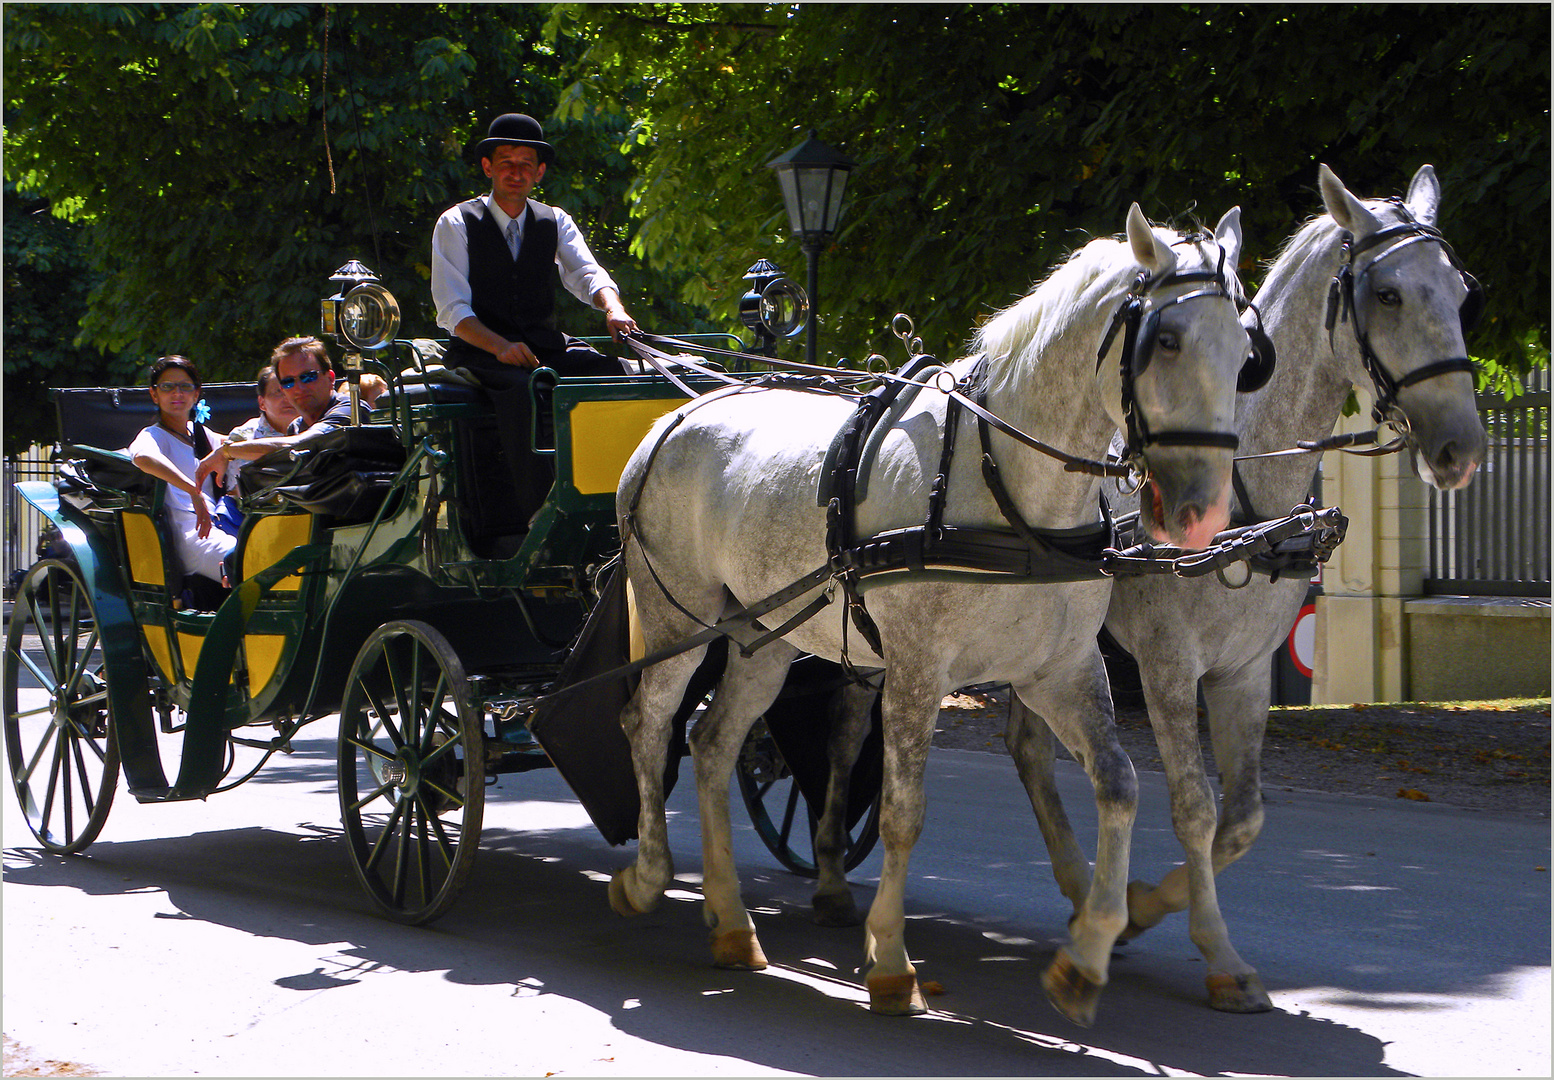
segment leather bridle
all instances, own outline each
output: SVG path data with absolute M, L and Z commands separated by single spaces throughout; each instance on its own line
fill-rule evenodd
M 1165 309 L 1195 300 L 1224 298 L 1236 302 L 1224 275 L 1225 250 L 1221 247 L 1217 269 L 1172 273 L 1153 279 L 1146 270 L 1139 273 L 1114 315 L 1097 353 L 1097 372 L 1109 351 L 1120 328 L 1123 332 L 1123 344 L 1119 361 L 1121 381 L 1121 404 L 1125 422 L 1123 461 L 1138 464 L 1149 446 L 1199 446 L 1234 450 L 1239 447 L 1239 436 L 1233 432 L 1196 430 L 1152 431 L 1138 404 L 1134 385 L 1151 361 L 1159 322 Z M 1260 387 L 1271 373 L 1273 362 L 1273 345 L 1260 331 L 1237 383 L 1243 392 Z M 1150 294 L 1169 285 L 1205 285 L 1154 305 L 1149 302 Z M 1197 243 L 1210 238 L 1191 235 L 1178 243 Z
M 1362 328 L 1354 299 L 1358 280 L 1368 274 L 1378 263 L 1419 242 L 1437 242 L 1469 291 L 1458 314 L 1464 336 L 1472 330 L 1481 315 L 1484 301 L 1482 286 L 1464 267 L 1439 230 L 1416 219 L 1400 199 L 1389 199 L 1403 217 L 1401 222 L 1381 229 L 1357 241 L 1347 229 L 1341 233 L 1343 259 L 1330 284 L 1325 324 L 1331 340 L 1335 322 L 1340 318 L 1352 324 L 1365 369 L 1371 377 L 1376 394 L 1371 416 L 1377 424 L 1392 423 L 1407 431 L 1407 414 L 1397 398 L 1400 391 L 1427 379 L 1456 372 L 1475 373 L 1475 363 L 1467 356 L 1445 358 L 1422 366 L 1398 378 L 1390 373 L 1372 348 L 1366 328 Z M 1360 255 L 1384 243 L 1397 240 L 1357 271 L 1355 265 Z

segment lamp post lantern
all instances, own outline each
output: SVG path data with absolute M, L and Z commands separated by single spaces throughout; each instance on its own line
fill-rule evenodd
M 843 196 L 849 171 L 857 164 L 840 152 L 819 142 L 813 129 L 805 141 L 766 164 L 776 172 L 792 232 L 799 239 L 807 259 L 809 306 L 806 346 L 807 363 L 815 364 L 817 353 L 818 267 L 820 251 L 835 232 L 841 216 Z

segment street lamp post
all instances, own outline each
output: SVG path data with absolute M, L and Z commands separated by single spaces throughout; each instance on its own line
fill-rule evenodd
M 766 164 L 776 172 L 792 232 L 799 239 L 807 260 L 809 307 L 806 344 L 806 361 L 814 365 L 817 357 L 818 268 L 820 252 L 834 233 L 841 217 L 842 201 L 848 174 L 856 163 L 838 151 L 820 142 L 812 129 L 807 140 Z

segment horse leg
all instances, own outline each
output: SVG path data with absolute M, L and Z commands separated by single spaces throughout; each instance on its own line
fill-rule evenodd
M 1173 869 L 1154 888 L 1137 881 L 1129 886 L 1130 934 L 1140 933 L 1172 912 L 1189 909 L 1189 935 L 1208 962 L 1207 985 L 1211 1006 L 1222 1011 L 1259 1012 L 1273 1008 L 1255 970 L 1238 955 L 1231 944 L 1218 900 L 1215 876 L 1245 851 L 1261 825 L 1260 791 L 1256 777 L 1262 725 L 1267 713 L 1267 662 L 1250 665 L 1260 671 L 1249 674 L 1244 670 L 1232 680 L 1236 690 L 1210 676 L 1204 676 L 1204 689 L 1212 726 L 1219 727 L 1218 717 L 1238 726 L 1245 716 L 1259 685 L 1264 689 L 1251 752 L 1250 809 L 1244 790 L 1238 807 L 1228 793 L 1224 808 L 1216 816 L 1214 795 L 1204 769 L 1198 732 L 1195 679 L 1180 671 L 1177 678 L 1165 678 L 1157 671 L 1143 671 L 1145 695 L 1171 794 L 1173 823 L 1187 859 L 1184 864 Z M 1224 751 L 1235 763 L 1227 774 L 1219 737 L 1214 740 L 1222 777 L 1234 775 L 1243 790 L 1247 784 L 1244 752 L 1236 747 L 1239 740 L 1226 737 Z
M 1209 709 L 1213 745 L 1223 796 L 1213 850 L 1213 867 L 1216 875 L 1245 854 L 1259 835 L 1265 818 L 1260 783 L 1260 758 L 1270 701 L 1272 655 L 1265 653 L 1246 667 L 1228 677 L 1205 676 L 1204 693 Z M 1264 1012 L 1274 1007 L 1257 972 L 1236 953 L 1221 922 L 1223 936 L 1214 943 L 1214 952 L 1203 948 L 1209 967 L 1208 986 L 1212 1008 L 1231 1012 Z
M 1070 926 L 1070 943 L 1062 947 L 1043 976 L 1043 987 L 1053 1005 L 1072 1021 L 1085 1027 L 1093 1024 L 1100 993 L 1106 982 L 1111 948 L 1128 922 L 1126 887 L 1131 832 L 1137 809 L 1137 779 L 1131 762 L 1117 740 L 1105 667 L 1098 649 L 1093 649 L 1086 667 L 1070 678 L 1045 677 L 1038 682 L 1014 687 L 1020 698 L 1049 722 L 1056 733 L 1083 764 L 1095 790 L 1099 829 L 1096 860 L 1089 893 Z
M 1037 817 L 1051 861 L 1053 874 L 1063 895 L 1071 902 L 1076 916 L 1084 904 L 1090 889 L 1090 864 L 1078 842 L 1063 806 L 1054 775 L 1055 743 L 1052 731 L 1043 718 L 1029 710 L 1016 694 L 1011 693 L 1009 717 L 1004 738 Z
M 904 942 L 904 900 L 909 858 L 922 829 L 925 815 L 924 778 L 929 747 L 943 692 L 928 672 L 913 672 L 910 678 L 902 669 L 892 668 L 883 691 L 884 752 L 879 831 L 884 852 L 879 886 L 866 920 L 864 975 L 872 1012 L 888 1015 L 917 1015 L 928 1011 Z
M 814 832 L 814 856 L 817 873 L 817 886 L 812 898 L 813 919 L 817 924 L 831 927 L 854 926 L 861 922 L 861 916 L 846 879 L 847 811 L 849 802 L 851 773 L 871 726 L 873 705 L 878 692 L 874 687 L 848 682 L 831 706 L 828 746 L 829 775 L 825 803 Z
M 672 733 L 671 720 L 683 697 L 687 685 L 706 651 L 700 647 L 644 670 L 638 689 L 621 713 L 621 724 L 630 744 L 640 803 L 636 861 L 614 874 L 609 887 L 610 905 L 618 914 L 628 916 L 654 910 L 673 877 L 672 855 L 669 847 L 665 809 L 664 778 Z
M 733 860 L 729 797 L 730 775 L 744 741 L 756 718 L 763 714 L 781 690 L 791 661 L 798 653 L 784 642 L 774 642 L 747 658 L 731 647 L 728 666 L 706 713 L 692 727 L 690 740 L 697 786 L 703 850 L 703 916 L 710 933 L 714 962 L 717 967 L 760 970 L 768 964 L 757 940 L 754 925 L 744 905 Z

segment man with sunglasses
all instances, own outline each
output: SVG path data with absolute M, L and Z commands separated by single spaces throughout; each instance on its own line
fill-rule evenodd
M 317 337 L 293 337 L 282 342 L 271 355 L 277 383 L 298 414 L 291 422 L 285 435 L 264 438 L 227 440 L 199 462 L 197 480 L 210 473 L 226 469 L 233 459 L 255 460 L 276 449 L 293 445 L 332 429 L 351 426 L 351 409 L 348 395 L 336 390 L 331 362 L 324 344 Z M 372 406 L 362 399 L 361 408 L 367 412 Z

